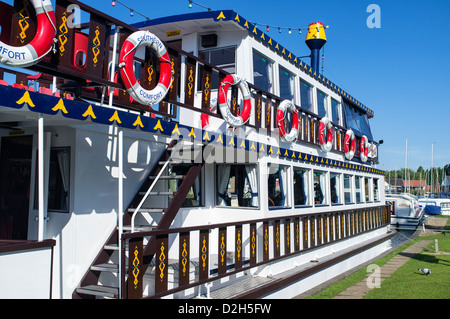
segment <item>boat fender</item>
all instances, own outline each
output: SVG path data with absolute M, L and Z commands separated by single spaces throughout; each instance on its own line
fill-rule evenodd
M 10 46 L 0 41 L 0 63 L 10 66 L 17 67 L 25 67 L 33 65 L 37 63 L 53 49 L 56 42 L 56 21 L 54 9 L 50 0 L 30 0 L 36 12 L 37 18 L 37 27 L 35 36 L 29 44 L 22 46 Z
M 279 132 L 280 137 L 286 141 L 291 142 L 295 141 L 298 135 L 299 129 L 299 115 L 297 110 L 295 106 L 292 101 L 288 100 L 283 100 L 280 104 L 278 108 L 277 115 L 277 125 Z M 284 121 L 286 114 L 287 110 L 291 111 L 293 115 L 291 132 L 287 133 L 286 134 L 286 130 L 284 126 Z
M 362 162 L 367 162 L 368 158 L 369 148 L 369 144 L 367 136 L 363 135 L 361 139 L 360 146 L 360 157 Z
M 349 160 L 350 160 L 354 157 L 356 145 L 355 136 L 354 132 L 351 129 L 346 131 L 344 142 L 344 147 L 345 157 Z
M 124 43 L 121 49 L 119 63 L 120 73 L 127 92 L 130 94 L 133 99 L 144 105 L 150 106 L 161 102 L 166 95 L 172 83 L 172 69 L 170 59 L 167 51 L 161 40 L 156 36 L 148 31 L 136 31 L 129 36 Z M 151 48 L 157 55 L 160 66 L 160 75 L 158 84 L 153 90 L 146 90 L 141 86 L 136 78 L 134 71 L 134 63 L 133 63 L 136 50 L 140 45 L 147 46 Z
M 331 150 L 333 141 L 333 131 L 331 122 L 327 117 L 323 117 L 320 121 L 319 128 L 319 143 L 323 151 L 328 152 Z M 327 135 L 325 138 L 325 131 L 327 131 Z
M 223 117 L 227 123 L 233 127 L 238 127 L 242 126 L 249 120 L 252 106 L 251 101 L 251 95 L 250 90 L 246 82 L 238 76 L 234 74 L 230 74 L 225 77 L 222 81 L 219 88 L 218 97 L 219 109 Z M 244 104 L 242 112 L 237 116 L 233 115 L 230 110 L 230 104 L 227 97 L 228 90 L 231 85 L 239 85 L 244 100 Z

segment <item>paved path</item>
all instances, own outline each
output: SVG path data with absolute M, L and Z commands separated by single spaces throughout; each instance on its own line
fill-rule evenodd
M 380 283 L 386 278 L 392 275 L 397 269 L 405 264 L 409 259 L 423 250 L 423 248 L 430 244 L 432 240 L 421 240 L 401 252 L 394 257 L 385 264 L 380 267 Z M 332 299 L 361 299 L 372 289 L 368 287 L 368 283 L 367 279 L 371 274 L 370 272 L 363 280 L 355 285 L 348 288 Z

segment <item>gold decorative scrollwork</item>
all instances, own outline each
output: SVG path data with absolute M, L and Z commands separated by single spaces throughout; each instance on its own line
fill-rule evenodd
M 206 267 L 207 254 L 208 250 L 206 246 L 206 238 L 204 235 L 202 242 L 203 246 L 202 247 L 202 255 L 201 257 L 203 262 L 202 265 L 203 269 L 207 268 Z
M 100 48 L 101 42 L 99 38 L 100 32 L 99 27 L 97 26 L 95 31 L 95 35 L 96 35 L 93 40 L 93 46 L 92 51 L 94 55 L 93 61 L 95 66 L 98 62 L 98 57 L 100 53 Z
M 255 229 L 252 229 L 251 248 L 252 246 L 252 255 L 255 255 L 256 253 L 255 248 L 256 250 L 256 244 Z
M 67 14 L 68 13 L 64 12 L 61 19 L 62 23 L 60 27 L 59 28 L 60 33 L 58 37 L 60 45 L 59 48 L 60 55 L 62 56 L 66 50 L 65 47 L 66 42 L 67 44 L 68 39 L 67 35 L 69 31 L 67 24 Z
M 152 76 L 154 72 L 154 70 L 153 65 L 149 65 L 148 69 L 147 70 L 149 75 L 148 78 L 148 84 L 151 85 L 152 81 Z
M 267 254 L 268 250 L 268 245 L 269 241 L 268 228 L 266 227 L 264 231 L 264 250 Z
M 188 92 L 189 98 L 192 94 L 193 84 L 194 79 L 193 76 L 193 72 L 194 72 L 193 68 L 190 68 L 189 73 L 190 71 L 190 74 L 188 78 Z
M 241 256 L 240 254 L 242 249 L 241 246 L 242 242 L 241 237 L 241 231 L 238 231 L 237 234 L 237 240 L 236 242 L 237 246 L 236 250 L 237 254 L 237 259 L 239 259 L 240 261 Z
M 161 242 L 160 253 L 159 258 L 159 262 L 160 278 L 162 282 L 164 278 L 164 270 L 166 266 L 166 257 L 164 253 L 165 248 L 164 246 L 164 242 Z
M 170 90 L 173 90 L 174 86 L 175 74 L 175 68 L 174 70 L 175 60 L 173 56 L 171 59 L 171 66 L 172 74 L 171 85 Z
M 132 272 L 134 279 L 133 284 L 134 282 L 134 287 L 136 290 L 139 282 L 138 277 L 140 270 L 139 271 L 140 265 L 139 259 L 138 257 L 139 253 L 138 246 L 135 246 L 133 263 L 133 268 Z
M 257 111 L 257 115 L 258 121 L 261 120 L 261 98 L 258 99 L 257 109 L 256 107 Z
M 276 241 L 276 246 L 277 250 L 280 249 L 280 233 L 279 224 L 277 224 L 276 227 L 276 233 L 275 235 L 276 239 L 275 237 Z
M 210 85 L 209 84 L 209 75 L 206 75 L 204 90 L 205 102 L 205 104 L 208 100 L 209 92 Z
M 225 237 L 223 233 L 222 232 L 221 237 L 220 251 L 221 259 L 221 264 L 223 264 L 225 260 L 225 246 L 226 248 L 225 241 L 224 243 Z
M 21 43 L 24 43 L 27 37 L 26 32 L 29 29 L 30 25 L 29 23 L 30 19 L 30 15 L 28 10 L 29 0 L 25 0 L 21 3 L 23 3 L 23 8 L 19 12 L 19 18 L 18 23 L 21 30 L 21 32 L 19 35 Z
M 286 226 L 286 241 L 287 247 L 289 250 L 290 246 L 290 225 L 289 222 Z
M 183 267 L 182 269 L 183 273 L 183 276 L 186 273 L 187 269 L 186 270 L 187 260 L 187 254 L 188 256 L 187 249 L 187 243 L 185 238 L 183 242 L 182 260 L 181 262 Z

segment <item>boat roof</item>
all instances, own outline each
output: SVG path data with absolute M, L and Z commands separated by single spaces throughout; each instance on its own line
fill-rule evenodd
M 369 118 L 373 117 L 374 112 L 323 75 L 312 69 L 312 67 L 303 61 L 293 53 L 260 29 L 253 23 L 247 20 L 233 10 L 218 10 L 214 11 L 200 12 L 176 15 L 148 20 L 134 24 L 133 26 L 140 29 L 150 28 L 154 31 L 159 31 L 166 36 L 167 30 L 173 30 L 176 36 L 197 31 L 217 31 L 219 27 L 224 31 L 228 28 L 232 30 L 236 30 L 236 26 L 242 30 L 246 30 L 250 36 L 269 47 L 280 56 L 291 63 L 297 66 L 297 68 L 306 74 L 327 86 L 363 112 L 367 114 Z

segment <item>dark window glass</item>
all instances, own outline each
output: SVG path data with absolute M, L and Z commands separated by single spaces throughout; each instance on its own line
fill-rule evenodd
M 253 50 L 253 69 L 254 85 L 263 90 L 268 92 L 272 92 L 273 83 L 272 66 L 272 62 L 265 57 L 258 53 Z
M 300 87 L 301 101 L 301 108 L 310 111 L 312 110 L 312 87 L 308 84 L 305 82 L 301 80 L 300 83 L 301 89 Z

